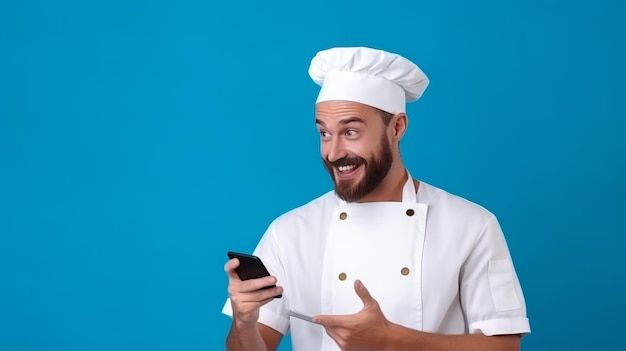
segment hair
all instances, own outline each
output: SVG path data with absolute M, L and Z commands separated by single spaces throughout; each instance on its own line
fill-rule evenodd
M 389 126 L 389 124 L 394 116 L 395 116 L 395 114 L 384 111 L 380 109 L 376 108 L 378 111 L 380 116 L 381 116 L 383 123 L 385 127 Z M 398 140 L 398 146 L 400 142 Z
M 380 109 L 376 108 L 378 110 L 381 117 L 385 126 L 388 126 L 390 122 L 394 115 L 394 114 L 384 111 Z

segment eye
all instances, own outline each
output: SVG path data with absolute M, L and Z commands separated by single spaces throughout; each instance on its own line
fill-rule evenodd
M 323 140 L 324 139 L 328 138 L 330 135 L 327 131 L 322 131 L 324 130 L 320 131 L 319 130 L 320 136 Z
M 353 129 L 348 129 L 347 131 L 346 129 L 345 135 L 351 137 L 355 136 L 357 135 L 357 131 Z

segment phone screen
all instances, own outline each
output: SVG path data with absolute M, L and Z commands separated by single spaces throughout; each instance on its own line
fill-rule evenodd
M 233 252 L 228 252 L 228 257 L 232 259 L 237 258 L 240 262 L 240 264 L 235 270 L 237 274 L 241 280 L 255 279 L 271 275 L 259 257 L 252 255 L 243 253 Z M 271 288 L 277 285 L 263 287 L 262 289 L 266 289 Z M 283 295 L 277 295 L 276 298 L 280 298 Z

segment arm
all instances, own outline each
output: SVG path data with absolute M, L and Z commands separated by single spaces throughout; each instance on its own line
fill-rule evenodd
M 398 325 L 391 326 L 392 331 L 388 334 L 390 338 L 388 342 L 390 346 L 387 350 L 401 351 L 405 350 L 422 351 L 420 350 L 437 351 L 516 351 L 520 350 L 520 335 L 487 336 L 480 334 L 452 335 L 446 335 L 427 333 L 414 330 Z
M 282 338 L 282 334 L 275 330 L 260 323 L 258 323 L 247 325 L 239 325 L 234 320 L 233 322 L 226 341 L 226 350 L 231 351 L 256 350 L 263 351 L 275 351 L 277 348 Z
M 226 349 L 230 351 L 275 351 L 281 341 L 282 335 L 278 331 L 257 322 L 259 317 L 259 308 L 263 305 L 271 301 L 277 295 L 282 293 L 283 289 L 279 286 L 270 289 L 258 290 L 261 288 L 276 284 L 276 278 L 272 276 L 241 281 L 235 272 L 235 268 L 239 266 L 239 262 L 236 258 L 228 261 L 224 268 L 228 276 L 229 280 L 228 290 L 233 310 L 233 321 L 228 335 L 226 341 Z
M 328 335 L 337 343 L 342 350 L 420 351 L 516 351 L 520 349 L 520 335 L 486 336 L 481 334 L 459 335 L 445 335 L 422 332 L 408 328 L 389 322 L 383 314 L 377 301 L 373 299 L 361 282 L 357 280 L 355 284 L 355 291 L 362 301 L 364 306 L 361 311 L 353 315 L 323 315 L 315 316 L 313 321 L 324 326 Z
M 491 216 L 482 229 L 473 248 L 461 269 L 460 278 L 461 287 L 460 292 L 469 326 L 469 335 L 442 335 L 420 332 L 400 326 L 392 326 L 393 332 L 389 333 L 392 345 L 400 345 L 393 350 L 415 349 L 412 345 L 423 345 L 416 349 L 449 351 L 460 350 L 464 351 L 483 350 L 520 350 L 521 334 L 529 330 L 523 325 L 527 323 L 522 291 L 514 271 L 509 251 L 501 229 L 495 216 Z M 508 325 L 503 328 L 497 324 L 481 321 L 484 315 L 489 315 L 491 319 L 508 319 L 515 327 Z M 483 333 L 494 336 L 487 336 Z

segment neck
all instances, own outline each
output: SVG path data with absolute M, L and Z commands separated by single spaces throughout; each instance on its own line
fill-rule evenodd
M 372 192 L 358 201 L 359 203 L 368 202 L 398 202 L 402 201 L 402 193 L 404 185 L 407 180 L 408 174 L 405 167 L 402 162 L 394 162 L 388 173 L 379 186 Z

